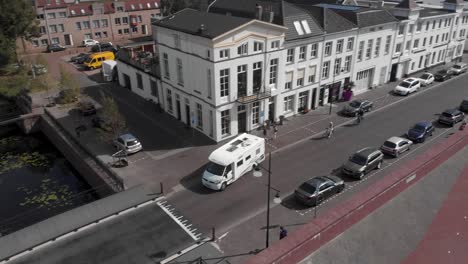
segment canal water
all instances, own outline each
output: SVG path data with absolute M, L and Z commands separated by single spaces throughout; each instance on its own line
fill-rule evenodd
M 11 129 L 0 134 L 0 237 L 66 211 L 99 199 L 95 192 L 44 135 L 40 133 L 25 135 L 18 129 Z

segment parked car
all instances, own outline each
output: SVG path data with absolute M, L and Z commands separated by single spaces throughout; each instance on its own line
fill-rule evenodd
M 119 148 L 119 149 L 124 150 L 128 153 L 135 153 L 143 149 L 141 144 L 136 137 L 129 133 L 120 136 L 115 139 L 114 140 L 114 145 Z
M 65 47 L 59 44 L 51 44 L 47 46 L 47 52 L 51 53 L 59 51 L 62 51 L 66 49 Z
M 28 73 L 28 74 L 32 75 L 34 70 L 34 74 L 37 76 L 38 75 L 42 75 L 47 73 L 48 71 L 47 67 L 45 65 L 39 64 L 34 64 L 33 66 L 32 64 L 32 68 Z
M 83 64 L 88 60 L 91 55 L 92 54 L 87 54 L 87 56 L 83 56 L 77 59 L 75 63 L 78 64 Z
M 358 151 L 351 156 L 348 161 L 344 164 L 342 168 L 342 172 L 347 175 L 354 177 L 358 179 L 363 179 L 364 175 L 374 169 L 380 169 L 383 162 L 383 153 L 379 149 L 368 147 Z
M 434 74 L 435 81 L 440 81 L 438 82 L 444 81 L 449 79 L 453 76 L 453 72 L 447 69 L 442 69 L 444 70 L 440 70 Z
M 373 107 L 373 102 L 372 102 L 368 100 L 354 100 L 351 102 L 346 106 L 344 108 L 342 111 L 343 114 L 349 116 L 356 116 L 356 115 L 360 109 L 361 109 L 366 112 L 370 111 Z
M 392 137 L 388 139 L 387 139 L 381 147 L 381 151 L 386 154 L 396 157 L 397 157 L 402 153 L 406 151 L 410 150 L 411 146 L 413 143 L 411 140 L 400 137 Z
M 449 69 L 454 75 L 458 75 L 466 72 L 468 68 L 468 64 L 464 63 L 458 63 L 454 65 Z
M 99 41 L 91 39 L 84 39 L 82 45 L 83 43 L 83 46 L 87 47 L 99 44 Z
M 434 79 L 434 75 L 431 73 L 425 72 L 427 73 L 423 73 L 419 78 L 420 82 L 422 86 L 427 86 L 431 84 L 432 82 L 433 84 Z
M 112 131 L 112 128 L 110 122 L 106 119 L 101 116 L 96 116 L 91 119 L 91 124 L 92 122 L 93 127 L 101 129 L 105 131 L 110 132 Z
M 107 42 L 109 43 L 99 43 L 91 47 L 91 52 L 97 52 L 110 51 L 115 52 L 113 51 L 117 49 L 115 49 L 111 42 Z
M 465 98 L 460 104 L 460 108 L 459 106 L 460 111 L 467 112 L 468 112 L 468 98 Z
M 84 101 L 79 103 L 79 110 L 82 115 L 86 116 L 96 114 L 96 109 L 93 103 L 92 102 Z
M 398 85 L 393 90 L 395 94 L 404 95 L 408 95 L 411 93 L 416 92 L 420 89 L 421 85 L 419 79 L 415 78 L 409 78 L 404 80 Z
M 407 133 L 407 138 L 413 141 L 414 142 L 424 142 L 427 137 L 432 135 L 435 129 L 434 128 L 432 123 L 428 121 L 423 121 L 415 124 Z
M 454 126 L 455 124 L 464 120 L 465 116 L 463 112 L 457 109 L 448 109 L 441 113 L 438 120 L 439 123 L 446 124 L 450 126 Z
M 344 181 L 336 176 L 320 176 L 308 180 L 301 184 L 295 191 L 295 197 L 297 201 L 305 205 L 310 206 L 315 206 L 319 204 L 324 200 L 328 198 L 337 193 L 341 192 L 345 187 Z
M 89 54 L 87 53 L 81 53 L 77 55 L 70 58 L 71 63 L 72 62 L 76 62 L 82 58 L 84 57 L 85 58 L 89 56 Z

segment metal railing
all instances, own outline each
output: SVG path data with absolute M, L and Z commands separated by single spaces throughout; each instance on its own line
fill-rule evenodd
M 271 89 L 266 89 L 258 91 L 257 91 L 249 95 L 246 93 L 238 93 L 237 103 L 238 102 L 242 104 L 246 104 L 254 102 L 267 98 L 271 97 Z
M 117 55 L 117 59 L 120 61 L 130 65 L 154 76 L 160 78 L 161 74 L 160 75 L 160 70 L 158 57 L 153 54 L 153 56 L 140 57 L 138 56 L 132 56 L 130 51 L 124 49 L 120 49 Z M 136 55 L 139 52 L 135 52 Z

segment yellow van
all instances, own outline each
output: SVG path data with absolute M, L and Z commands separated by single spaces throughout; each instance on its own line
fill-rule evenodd
M 84 64 L 86 68 L 93 70 L 94 69 L 102 67 L 102 62 L 106 60 L 114 60 L 115 58 L 115 56 L 113 52 L 107 51 L 106 52 L 102 52 L 96 53 L 89 55 L 88 59 L 86 60 Z

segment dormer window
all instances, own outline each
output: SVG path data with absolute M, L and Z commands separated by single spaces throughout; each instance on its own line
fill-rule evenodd
M 157 2 L 154 2 L 155 9 L 156 8 L 158 8 L 159 7 Z
M 85 10 L 83 9 L 81 9 L 81 14 L 85 14 Z
M 151 8 L 151 4 L 149 3 L 147 3 L 147 8 Z
M 254 44 L 254 52 L 263 51 L 263 43 L 258 41 L 255 41 Z
M 143 9 L 143 6 L 140 2 L 139 7 L 141 9 Z
M 241 45 L 237 48 L 237 51 L 238 55 L 247 55 L 248 51 L 248 43 L 245 43 Z
M 75 10 L 71 10 L 71 14 L 73 15 L 77 15 L 76 14 Z
M 132 3 L 131 5 L 131 9 L 134 10 L 135 8 L 135 7 Z

